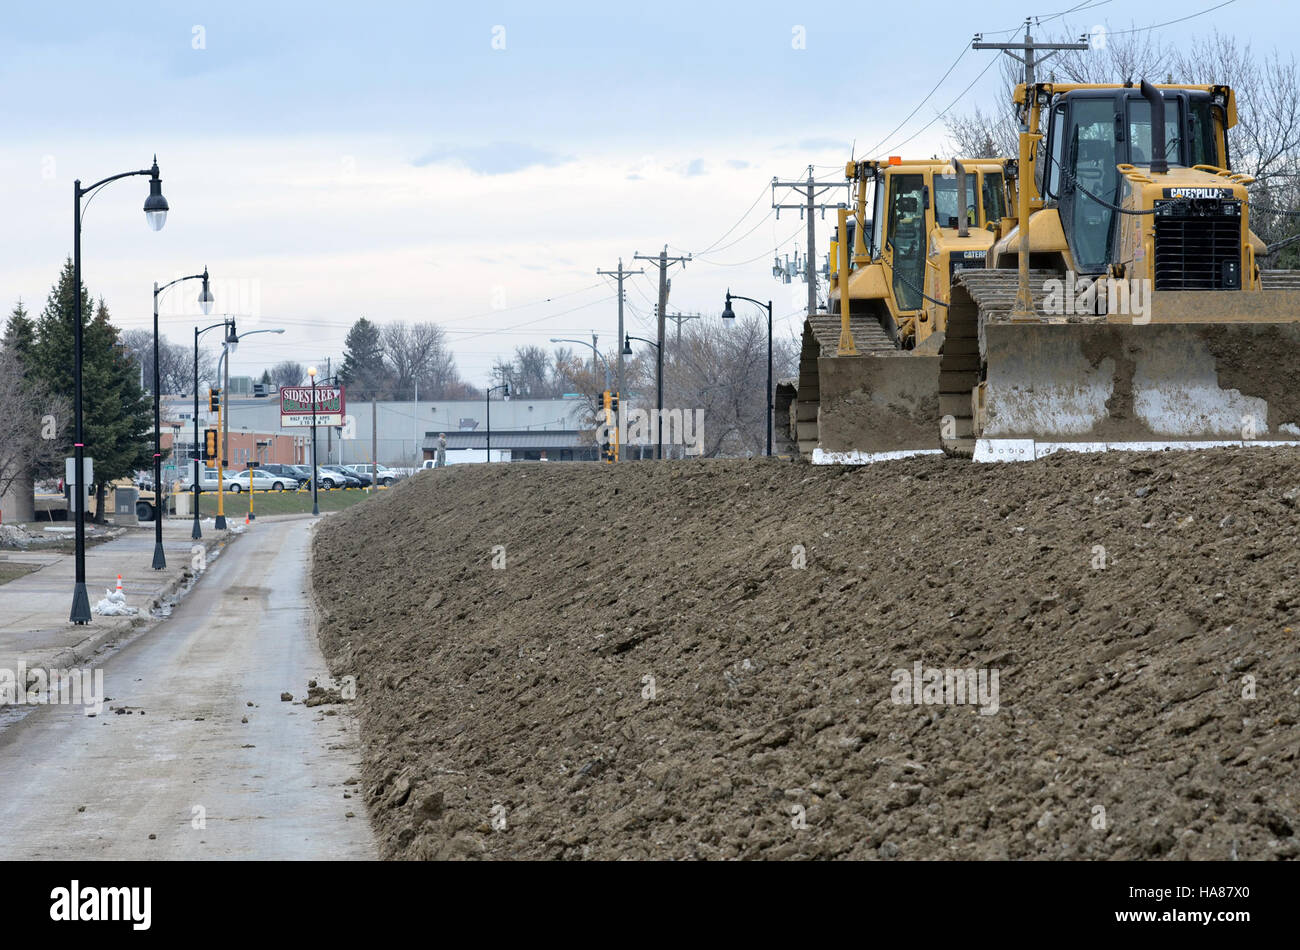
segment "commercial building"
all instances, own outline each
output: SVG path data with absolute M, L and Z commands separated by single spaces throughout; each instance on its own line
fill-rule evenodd
M 432 453 L 439 433 L 447 433 L 450 448 L 455 437 L 457 451 L 478 452 L 478 458 L 463 454 L 458 460 L 485 460 L 488 409 L 483 399 L 375 402 L 345 401 L 345 426 L 317 428 L 318 459 L 321 464 L 348 464 L 372 461 L 372 431 L 376 438 L 378 463 L 395 467 L 416 467 Z M 561 399 L 495 398 L 490 402 L 493 458 L 538 458 L 543 450 L 552 458 L 596 458 L 588 400 L 575 396 Z M 280 428 L 279 401 L 273 391 L 269 398 L 243 397 L 234 392 L 225 407 L 229 417 L 231 462 L 241 467 L 249 458 L 235 455 L 236 448 L 250 452 L 269 439 L 272 445 L 259 448 L 259 461 L 305 462 L 310 454 L 310 428 Z M 193 397 L 163 396 L 164 433 L 180 424 L 177 442 L 182 452 L 188 452 L 193 430 Z M 199 402 L 199 429 L 216 424 L 216 413 L 209 413 L 206 398 Z

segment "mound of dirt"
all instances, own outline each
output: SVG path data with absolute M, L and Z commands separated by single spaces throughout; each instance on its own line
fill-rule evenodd
M 1213 451 L 1158 455 L 1059 456 L 1029 465 L 985 465 L 934 457 L 849 469 L 770 461 L 462 466 L 427 472 L 319 525 L 312 571 L 323 645 L 336 676 L 355 675 L 365 751 L 362 787 L 388 858 L 1296 858 L 1300 668 L 1300 454 L 1289 451 Z

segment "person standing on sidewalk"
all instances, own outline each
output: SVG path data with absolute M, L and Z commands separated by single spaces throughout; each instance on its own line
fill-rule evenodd
M 435 467 L 446 467 L 446 451 L 447 441 L 445 433 L 440 433 L 437 446 L 436 453 Z

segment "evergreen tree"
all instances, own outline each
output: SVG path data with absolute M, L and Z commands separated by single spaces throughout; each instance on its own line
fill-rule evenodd
M 358 398 L 372 398 L 381 394 L 386 394 L 391 387 L 391 374 L 384 360 L 384 351 L 379 327 L 362 316 L 356 321 L 346 336 L 343 363 L 337 375 L 341 383 L 355 392 Z
M 55 393 L 64 396 L 71 404 L 74 394 L 74 357 L 73 346 L 76 294 L 81 293 L 83 321 L 83 432 L 86 456 L 94 459 L 95 478 L 99 485 L 95 518 L 102 521 L 106 482 L 128 476 L 152 463 L 152 407 L 139 382 L 139 367 L 126 349 L 102 299 L 94 309 L 84 287 L 74 289 L 72 262 L 68 259 L 36 324 L 29 370 Z M 70 424 L 66 431 L 71 435 L 75 428 Z
M 24 363 L 29 359 L 35 340 L 35 324 L 31 319 L 20 298 L 6 323 L 4 335 L 0 340 L 0 348 L 14 352 Z

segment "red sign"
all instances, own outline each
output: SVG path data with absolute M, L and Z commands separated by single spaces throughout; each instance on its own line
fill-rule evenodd
M 345 396 L 343 386 L 316 386 L 282 387 L 280 391 L 281 409 L 281 427 L 309 427 L 314 424 L 318 426 L 343 426 L 345 413 Z M 313 414 L 313 398 L 315 407 Z

